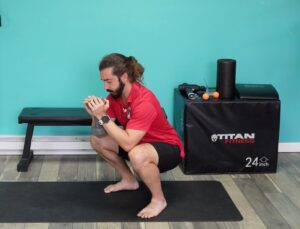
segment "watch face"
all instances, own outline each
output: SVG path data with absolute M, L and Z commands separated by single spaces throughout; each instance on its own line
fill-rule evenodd
M 99 120 L 99 124 L 102 125 L 109 122 L 110 119 L 109 116 L 104 116 Z

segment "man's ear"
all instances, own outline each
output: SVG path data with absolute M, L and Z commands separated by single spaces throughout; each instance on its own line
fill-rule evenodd
M 123 73 L 120 77 L 121 80 L 124 84 L 129 81 L 129 78 L 127 72 Z

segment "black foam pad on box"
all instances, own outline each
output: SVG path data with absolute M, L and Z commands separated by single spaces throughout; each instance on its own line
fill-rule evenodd
M 235 83 L 236 65 L 236 61 L 233 59 L 219 59 L 217 62 L 217 91 L 218 91 L 220 95 L 220 99 L 234 99 L 235 97 Z

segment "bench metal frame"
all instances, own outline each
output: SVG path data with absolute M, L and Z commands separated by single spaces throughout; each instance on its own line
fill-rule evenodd
M 18 124 L 27 123 L 27 127 L 22 156 L 17 166 L 17 171 L 22 172 L 26 172 L 33 158 L 33 150 L 31 150 L 31 145 L 34 128 L 34 126 L 88 126 L 92 124 L 92 119 L 90 115 L 86 112 L 84 108 L 35 108 L 29 107 L 23 109 L 20 114 L 18 118 Z

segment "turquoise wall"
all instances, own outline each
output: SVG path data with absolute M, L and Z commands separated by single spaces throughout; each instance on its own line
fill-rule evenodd
M 113 52 L 119 52 L 129 55 L 134 55 L 145 67 L 145 85 L 154 91 L 167 111 L 169 119 L 173 119 L 172 111 L 173 88 L 183 82 L 203 84 L 205 78 L 210 87 L 216 84 L 216 60 L 220 58 L 233 58 L 237 60 L 236 83 L 271 83 L 277 88 L 282 102 L 280 136 L 280 142 L 300 142 L 300 124 L 298 120 L 300 116 L 299 102 L 300 92 L 300 0 L 254 0 L 250 1 L 234 0 L 212 0 L 208 1 L 192 0 L 183 1 L 175 0 L 154 0 L 150 1 L 132 0 L 125 1 L 77 0 L 0 0 L 0 13 L 2 20 L 2 27 L 0 27 L 0 135 L 24 134 L 25 125 L 17 125 L 17 117 L 23 107 L 38 106 L 76 107 L 81 106 L 83 98 L 88 95 L 104 95 L 97 68 L 98 63 L 103 55 Z M 37 127 L 37 134 L 82 134 L 88 132 L 88 127 Z

